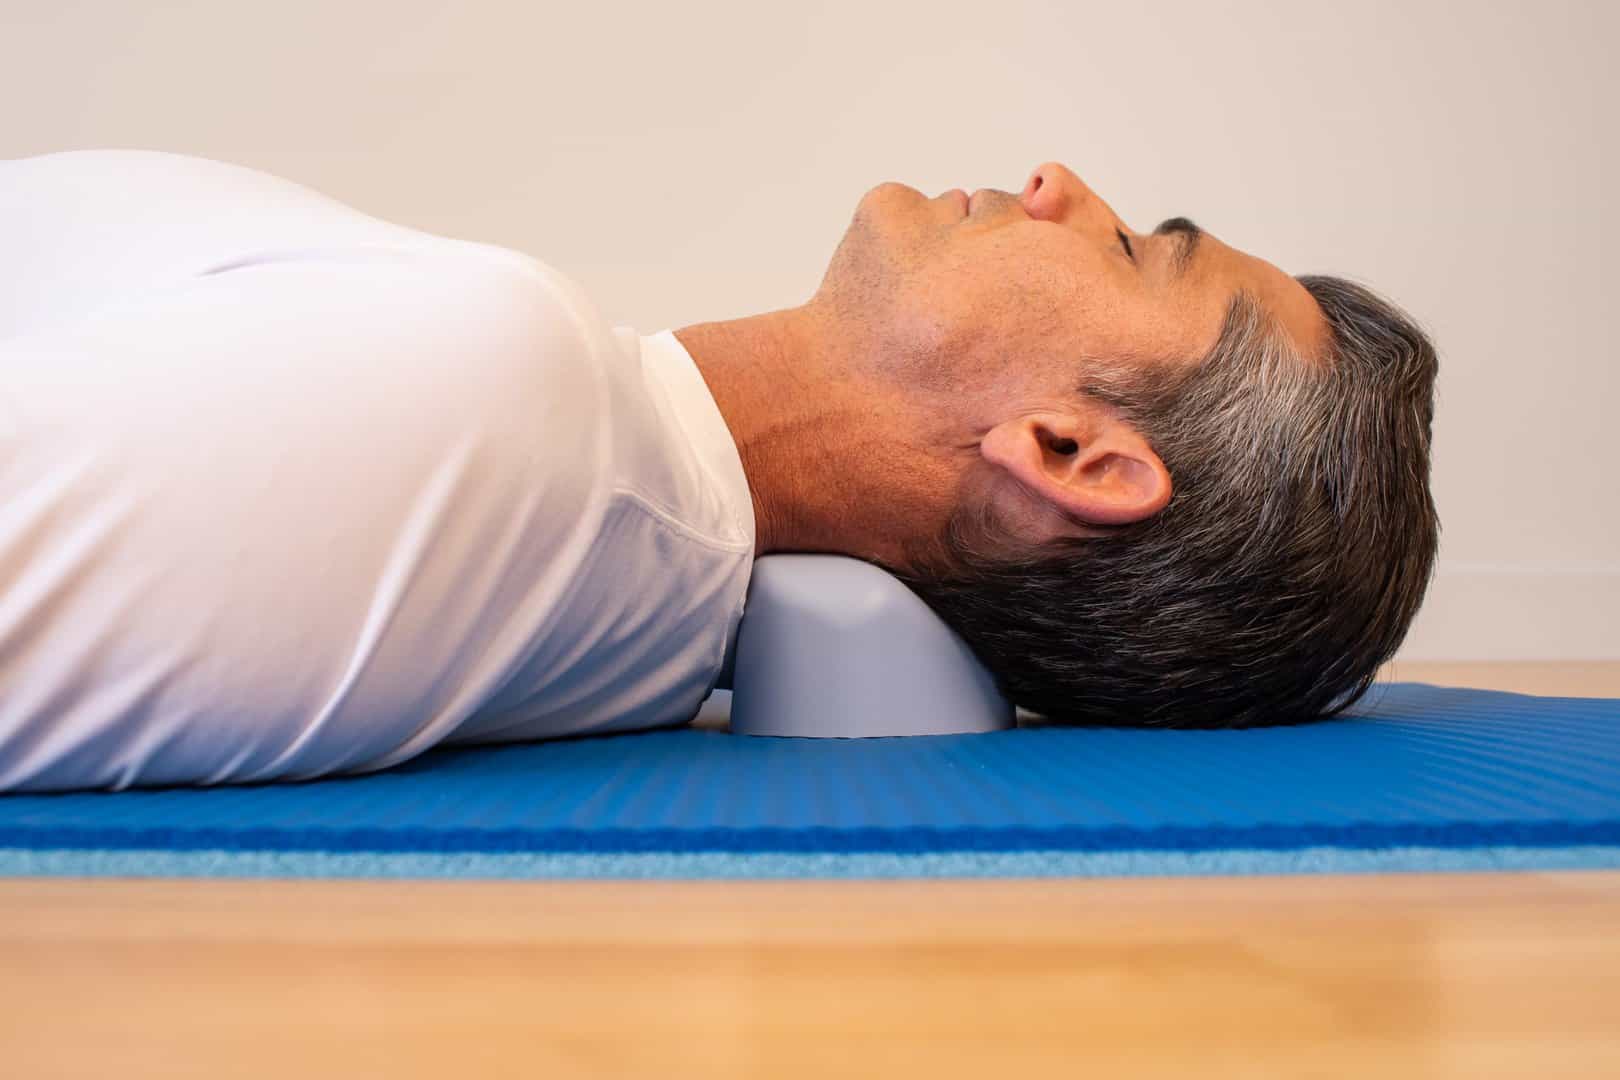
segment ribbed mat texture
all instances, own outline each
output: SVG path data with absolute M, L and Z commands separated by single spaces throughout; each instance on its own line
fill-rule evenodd
M 1247 852 L 1237 863 L 1265 869 L 1252 853 L 1294 852 L 1289 869 L 1336 869 L 1323 852 L 1462 852 L 1587 851 L 1573 861 L 1610 865 L 1620 849 L 1620 700 L 1554 698 L 1396 683 L 1375 688 L 1348 718 L 1239 732 L 1028 727 L 996 734 L 861 740 L 762 739 L 692 729 L 434 752 L 382 773 L 294 784 L 0 797 L 0 872 L 21 873 L 203 873 L 476 876 L 676 876 L 847 873 L 862 864 L 930 872 L 1028 872 L 1035 853 L 1056 868 L 1082 854 L 1107 873 L 1108 857 L 1128 872 L 1221 872 L 1220 852 Z

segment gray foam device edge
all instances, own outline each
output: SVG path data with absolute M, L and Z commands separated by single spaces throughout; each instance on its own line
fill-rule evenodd
M 813 737 L 860 737 L 974 733 L 1015 727 L 1016 713 L 970 648 L 914 592 L 880 567 L 851 557 L 814 554 L 778 554 L 760 557 L 753 566 L 743 614 L 721 682 L 732 690 L 730 729 L 737 734 Z

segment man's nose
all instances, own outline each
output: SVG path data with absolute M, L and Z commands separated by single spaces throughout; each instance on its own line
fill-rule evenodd
M 1047 162 L 1038 166 L 1030 176 L 1019 198 L 1021 204 L 1030 217 L 1062 224 L 1073 224 L 1075 218 L 1088 212 L 1094 213 L 1100 206 L 1100 200 L 1074 172 L 1058 162 Z

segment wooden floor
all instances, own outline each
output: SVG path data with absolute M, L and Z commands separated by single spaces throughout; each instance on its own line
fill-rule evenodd
M 0 880 L 0 1076 L 701 1077 L 1300 1077 L 1620 1077 L 1620 872 L 898 882 L 419 882 Z M 1404 665 L 1394 677 L 1550 693 L 1620 696 L 1620 664 L 1472 666 Z

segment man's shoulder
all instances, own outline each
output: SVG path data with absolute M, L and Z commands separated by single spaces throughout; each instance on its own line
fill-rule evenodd
M 525 253 L 498 245 L 455 240 L 435 249 L 437 253 L 458 263 L 469 275 L 468 288 L 481 291 L 509 317 L 514 326 L 538 333 L 556 345 L 591 350 L 612 347 L 611 328 L 603 314 L 578 282 L 555 267 Z

